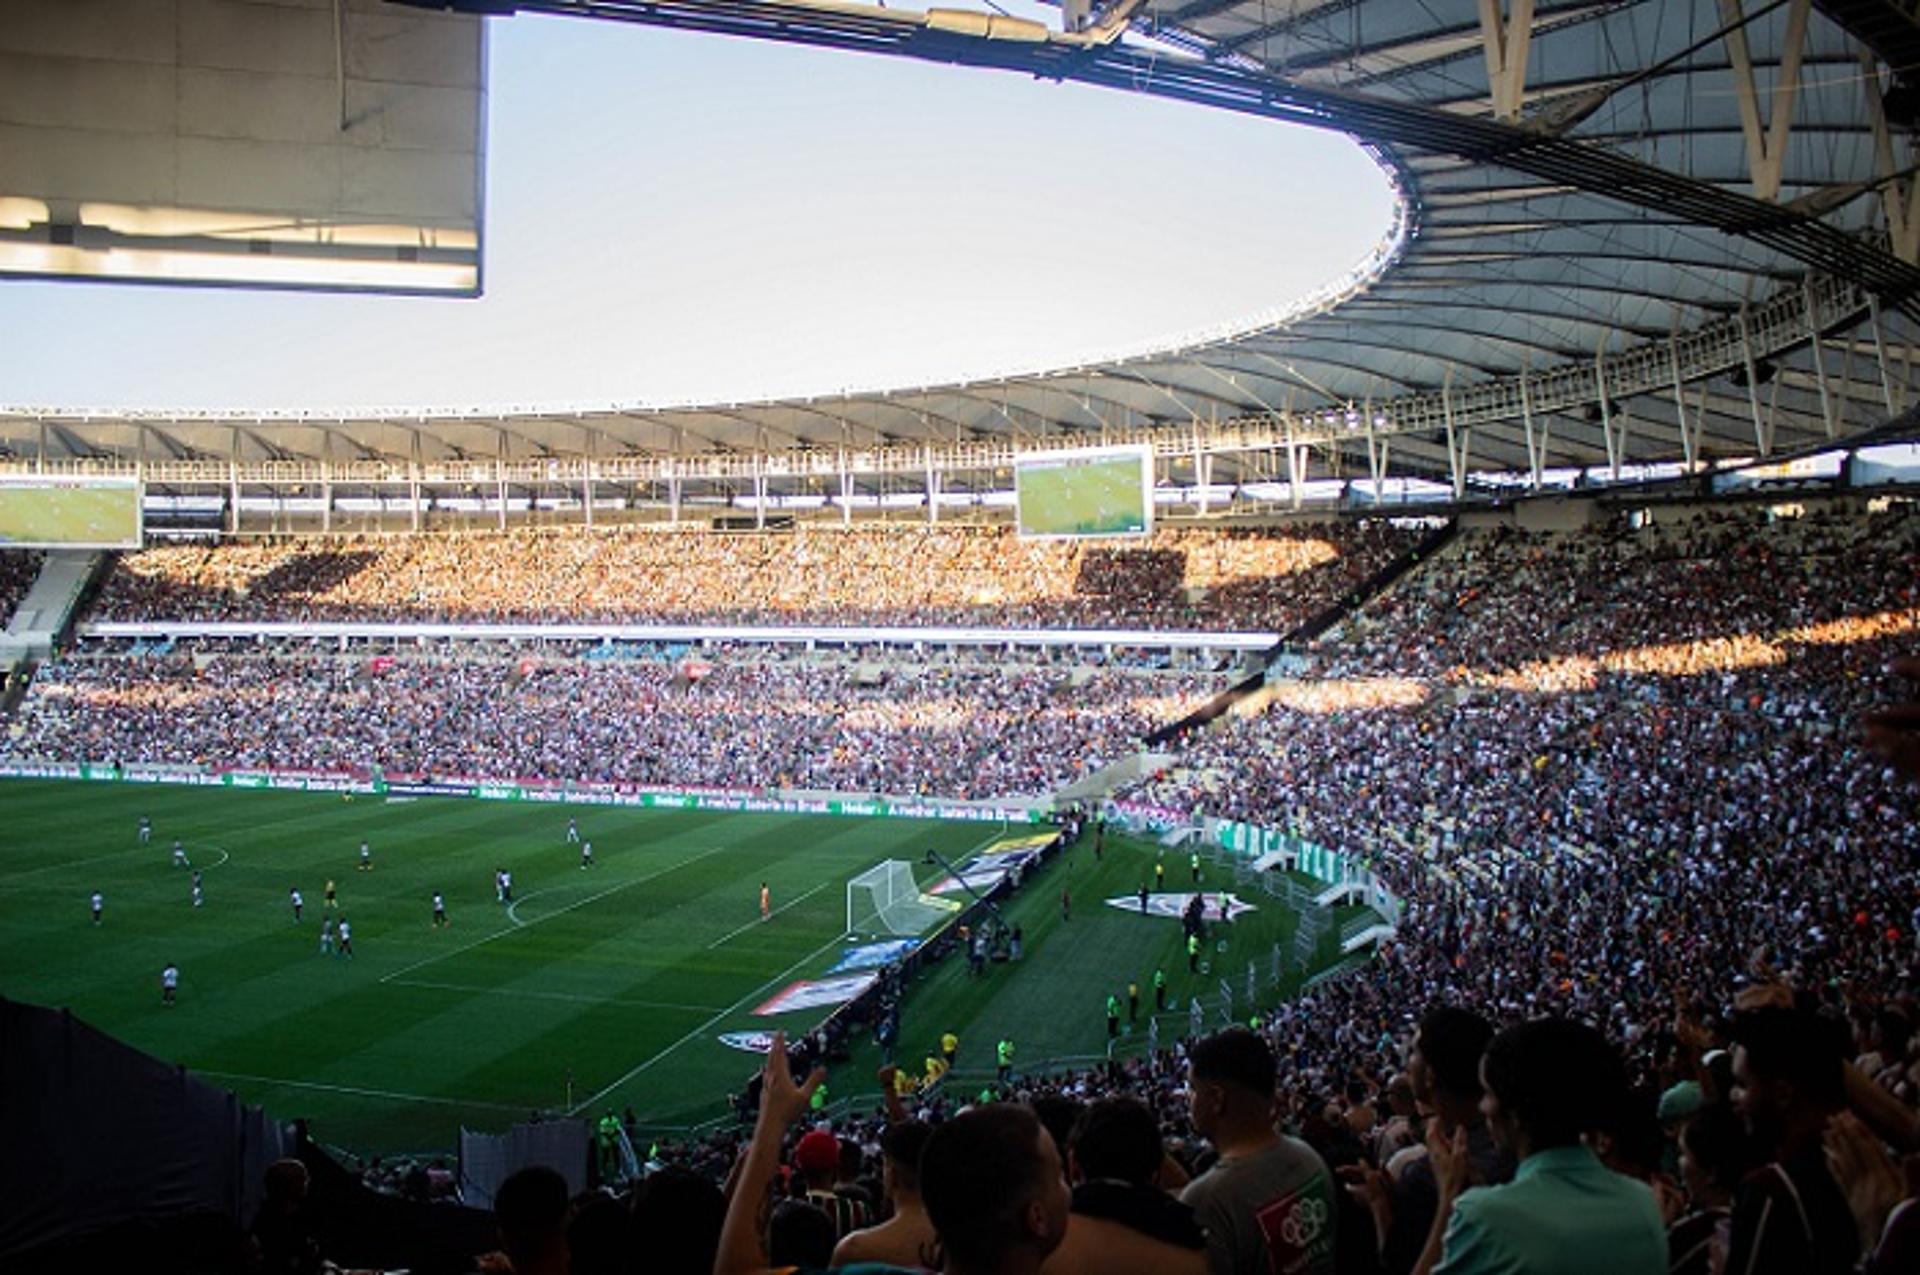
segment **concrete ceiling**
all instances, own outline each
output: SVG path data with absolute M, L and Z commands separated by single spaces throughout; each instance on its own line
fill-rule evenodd
M 0 413 L 0 440 L 17 454 L 235 457 L 243 459 L 679 454 L 988 444 L 999 450 L 1146 435 L 1167 451 L 1234 430 L 1311 447 L 1311 470 L 1417 474 L 1742 456 L 1799 449 L 1868 430 L 1907 405 L 1920 287 L 1920 215 L 1911 132 L 1886 118 L 1889 63 L 1828 12 L 1864 7 L 1763 0 L 1147 0 L 1094 11 L 1078 32 L 857 5 L 557 0 L 519 4 L 456 0 L 440 7 L 498 13 L 516 9 L 784 40 L 1080 80 L 1346 131 L 1368 146 L 1398 184 L 1404 208 L 1370 275 L 1251 329 L 1133 359 L 986 381 L 816 399 L 662 408 L 617 405 L 565 412 L 419 411 L 322 420 L 286 413 L 216 415 Z

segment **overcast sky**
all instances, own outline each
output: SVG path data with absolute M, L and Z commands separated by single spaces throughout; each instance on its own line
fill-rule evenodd
M 1256 314 L 1323 286 L 1365 255 L 1388 229 L 1392 200 L 1380 171 L 1348 138 L 1154 99 L 994 72 L 581 20 L 522 16 L 491 20 L 485 297 L 468 301 L 0 281 L 0 402 L 13 406 L 302 407 L 733 400 L 909 384 L 1069 363 Z

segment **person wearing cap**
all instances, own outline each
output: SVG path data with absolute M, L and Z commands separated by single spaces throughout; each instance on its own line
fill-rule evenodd
M 1687 1121 L 1699 1112 L 1704 1105 L 1704 1094 L 1698 1080 L 1683 1080 L 1671 1086 L 1660 1095 L 1657 1105 L 1656 1115 L 1660 1125 L 1669 1127 Z
M 834 1184 L 839 1170 L 841 1155 L 840 1140 L 827 1128 L 815 1128 L 803 1135 L 794 1150 L 791 1162 L 805 1180 L 807 1201 L 822 1210 L 834 1224 L 835 1241 L 867 1226 L 869 1219 L 866 1203 L 835 1191 Z
M 1067 1228 L 1070 1198 L 1054 1143 L 1028 1107 L 999 1103 L 954 1115 L 930 1135 L 918 1160 L 922 1198 L 942 1251 L 946 1275 L 1030 1275 L 1059 1244 Z M 763 1211 L 774 1181 L 783 1132 L 805 1112 L 812 1090 L 826 1074 L 819 1068 L 804 1080 L 792 1074 L 783 1033 L 774 1032 L 763 1069 L 753 1135 L 738 1168 L 736 1186 L 728 1202 L 713 1266 L 714 1275 L 776 1275 L 764 1246 Z M 867 1263 L 859 1268 L 867 1275 L 922 1275 L 922 1269 Z
M 1214 1275 L 1331 1275 L 1335 1271 L 1336 1203 L 1332 1176 L 1320 1155 L 1306 1143 L 1276 1131 L 1275 1056 L 1264 1038 L 1237 1025 L 1197 1041 L 1190 1050 L 1188 1092 L 1193 1127 L 1211 1142 L 1219 1158 L 1213 1167 L 1187 1185 L 1179 1198 L 1194 1210 L 1207 1235 L 1209 1268 Z

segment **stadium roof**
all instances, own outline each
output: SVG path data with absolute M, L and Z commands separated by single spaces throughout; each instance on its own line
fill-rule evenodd
M 0 411 L 0 441 L 21 455 L 232 459 L 691 456 L 858 449 L 868 461 L 891 446 L 901 469 L 934 445 L 942 463 L 1003 464 L 1014 449 L 1149 437 L 1164 451 L 1200 450 L 1245 476 L 1290 455 L 1312 473 L 1395 473 L 1460 480 L 1465 471 L 1754 456 L 1800 449 L 1865 431 L 1905 406 L 1920 288 L 1920 184 L 1912 180 L 1909 94 L 1889 69 L 1920 62 L 1920 29 L 1892 0 L 1429 0 L 1130 0 L 1066 18 L 1067 32 L 989 14 L 753 0 L 454 0 L 427 7 L 572 14 L 998 68 L 1175 98 L 1348 132 L 1376 153 L 1405 198 L 1400 221 L 1361 274 L 1280 314 L 1168 348 L 1086 365 L 938 386 L 754 403 L 510 410 L 464 407 L 355 414 Z

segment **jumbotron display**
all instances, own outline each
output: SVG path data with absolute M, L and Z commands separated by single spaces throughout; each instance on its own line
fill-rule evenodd
M 137 482 L 100 479 L 67 482 L 48 480 L 0 481 L 0 545 L 24 548 L 138 548 L 141 543 L 141 491 Z
M 1015 480 L 1019 534 L 1024 537 L 1051 538 L 1149 535 L 1153 524 L 1153 464 L 1151 447 L 1144 446 L 1038 453 L 1020 458 L 1016 463 Z

